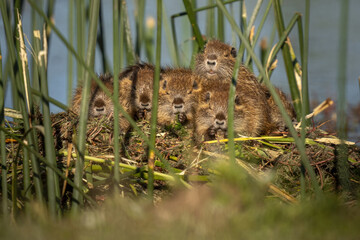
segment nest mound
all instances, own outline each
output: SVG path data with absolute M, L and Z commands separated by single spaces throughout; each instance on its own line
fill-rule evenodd
M 174 174 L 178 175 L 188 184 L 202 184 L 211 181 L 211 176 L 217 173 L 213 169 L 213 163 L 227 158 L 228 149 L 226 139 L 220 139 L 203 143 L 201 146 L 194 146 L 192 131 L 178 124 L 165 127 L 157 127 L 156 146 L 159 155 L 155 157 L 155 199 L 161 200 L 164 195 L 172 194 L 168 182 L 174 182 Z M 284 193 L 284 198 L 295 199 L 299 197 L 300 189 L 300 179 L 302 168 L 300 154 L 292 138 L 285 136 L 271 136 L 258 138 L 235 138 L 236 155 L 237 161 L 251 175 L 258 179 L 265 175 L 271 176 L 270 182 Z M 90 120 L 87 124 L 84 180 L 89 191 L 89 195 L 94 197 L 98 202 L 102 202 L 113 188 L 114 147 L 113 146 L 114 133 L 113 117 L 109 116 Z M 119 136 L 120 144 L 120 161 L 121 181 L 119 185 L 123 193 L 131 197 L 146 196 L 148 153 L 147 142 L 134 130 Z M 322 141 L 318 139 L 337 139 L 320 130 L 312 130 L 307 133 L 306 144 L 306 152 L 311 165 L 315 171 L 319 184 L 324 191 L 333 192 L 341 191 L 336 159 L 338 154 L 336 141 Z M 79 117 L 69 112 L 62 112 L 51 116 L 58 165 L 65 175 L 72 179 L 77 158 L 76 145 L 76 136 L 79 123 Z M 355 145 L 347 145 L 349 170 L 348 177 L 354 195 L 360 193 L 360 149 Z M 64 204 L 68 205 L 71 201 L 72 188 L 63 181 L 63 188 Z M 146 121 L 141 121 L 136 124 L 147 137 L 150 133 L 150 124 Z M 309 187 L 307 191 L 312 191 L 310 179 L 305 171 L 305 178 Z M 12 129 L 21 135 L 21 122 L 18 128 L 14 127 L 17 123 L 13 123 Z M 39 136 L 39 144 L 43 145 L 43 140 Z M 17 143 L 12 149 L 18 148 Z

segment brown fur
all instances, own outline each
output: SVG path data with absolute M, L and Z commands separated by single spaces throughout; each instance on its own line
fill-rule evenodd
M 286 124 L 281 114 L 279 109 L 272 96 L 270 92 L 265 85 L 262 85 L 266 95 L 267 101 L 270 107 L 270 116 L 271 122 L 275 125 L 276 129 L 280 131 L 284 131 L 286 128 Z M 278 88 L 275 88 L 276 91 L 285 107 L 287 113 L 293 121 L 296 121 L 296 113 L 293 106 L 289 101 L 288 98 L 285 93 Z
M 219 137 L 219 134 L 223 134 L 226 137 L 228 122 L 228 103 L 230 83 L 211 81 L 207 81 L 202 84 L 199 96 L 199 101 L 195 113 L 195 139 L 198 144 L 203 140 L 207 141 Z M 239 134 L 249 136 L 256 136 L 267 133 L 270 127 L 268 125 L 269 117 L 266 104 L 262 101 L 258 101 L 258 98 L 249 96 L 248 94 L 244 94 L 244 90 L 241 85 L 238 85 L 236 89 L 234 115 L 234 131 Z
M 177 121 L 184 125 L 192 124 L 193 120 L 194 110 L 195 105 L 197 101 L 196 91 L 198 91 L 198 86 L 200 82 L 200 77 L 194 75 L 190 69 L 167 69 L 162 72 L 162 80 L 159 92 L 158 120 L 158 125 L 168 125 Z
M 93 79 L 91 85 L 90 93 L 89 106 L 88 118 L 91 119 L 95 117 L 105 116 L 109 116 L 113 112 L 114 106 L 112 101 L 97 84 Z M 79 86 L 75 91 L 72 103 L 72 111 L 78 115 L 80 114 L 80 108 L 82 93 L 82 86 Z M 100 79 L 111 93 L 113 92 L 113 79 L 111 75 L 100 75 L 99 77 Z
M 147 64 L 137 64 L 127 68 L 120 76 L 120 95 L 124 96 L 121 103 L 124 105 L 128 106 L 129 113 L 135 120 L 144 118 L 149 120 L 151 116 L 151 109 L 153 89 L 154 66 Z M 127 72 L 127 74 L 123 73 Z
M 231 80 L 236 59 L 236 49 L 218 40 L 210 40 L 206 45 L 204 51 L 198 54 L 196 60 L 195 72 L 210 81 L 221 82 L 231 82 Z M 258 82 L 254 74 L 244 66 L 240 66 L 237 81 L 237 85 L 240 86 L 240 91 L 244 99 L 249 98 L 249 103 L 251 102 L 250 98 L 254 98 L 258 100 L 262 108 L 269 116 L 267 117 L 268 121 L 263 123 L 267 128 L 267 132 L 270 132 L 276 129 L 281 131 L 285 129 L 285 124 L 280 113 L 269 92 L 266 87 Z M 291 104 L 287 99 L 284 93 L 277 89 L 280 97 L 285 106 L 289 115 L 293 118 L 295 118 L 295 113 Z M 253 112 L 257 111 L 255 108 Z

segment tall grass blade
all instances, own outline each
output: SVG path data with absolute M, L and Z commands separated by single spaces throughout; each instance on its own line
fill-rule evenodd
M 158 103 L 159 87 L 160 74 L 161 52 L 161 48 L 162 26 L 162 0 L 157 0 L 157 26 L 156 49 L 156 57 L 153 88 L 152 110 L 151 111 L 150 133 L 149 146 L 148 169 L 148 195 L 151 200 L 153 199 L 153 193 L 154 185 L 153 187 L 154 175 L 154 168 L 155 156 L 154 152 L 155 148 L 156 130 L 157 118 Z
M 127 64 L 130 65 L 135 64 L 138 60 L 138 59 L 135 53 L 133 44 L 130 26 L 130 22 L 127 8 L 126 1 L 123 1 L 122 7 L 123 9 L 123 15 L 124 19 L 125 33 L 123 36 L 125 37 L 126 49 Z
M 218 10 L 217 13 L 217 39 L 223 42 L 225 41 L 225 30 L 224 17 L 223 12 Z
M 204 44 L 205 43 L 203 39 L 198 25 L 196 20 L 196 16 L 193 10 L 192 4 L 191 4 L 190 0 L 183 0 L 184 5 L 186 10 L 188 14 L 189 20 L 192 27 L 193 33 L 195 37 L 198 44 L 198 48 L 203 48 Z
M 25 96 L 24 91 L 21 84 L 23 83 L 20 78 L 21 77 L 20 73 L 15 76 L 15 71 L 17 67 L 21 65 L 21 62 L 17 62 L 16 52 L 14 44 L 12 37 L 13 37 L 11 26 L 7 13 L 6 8 L 6 4 L 5 0 L 1 0 L 0 5 L 3 21 L 7 43 L 9 58 L 10 67 L 9 70 L 10 77 L 12 81 L 12 87 L 15 91 L 12 92 L 16 94 L 12 96 L 16 101 L 22 113 L 24 122 L 24 127 L 25 131 L 29 130 L 30 126 L 28 114 L 24 98 L 20 98 L 19 95 Z M 43 200 L 42 185 L 40 177 L 40 169 L 37 160 L 34 155 L 31 155 L 31 158 L 34 176 L 34 184 L 37 197 L 40 202 Z M 29 145 L 37 150 L 37 146 L 34 135 L 29 135 L 27 139 Z
M 119 60 L 120 56 L 119 47 L 119 0 L 113 0 L 113 58 L 114 80 L 114 87 L 113 102 L 118 101 L 119 95 L 119 79 L 118 77 L 120 69 Z M 114 145 L 114 156 L 115 154 L 114 163 L 114 184 L 115 188 L 114 190 L 117 194 L 120 180 L 120 174 L 119 163 L 120 159 L 119 152 L 119 137 L 120 133 L 119 128 L 119 118 L 116 116 L 119 116 L 119 110 L 115 106 L 114 111 L 114 141 L 113 139 Z
M 146 4 L 146 0 L 136 0 L 135 3 L 135 23 L 136 29 L 135 27 L 136 32 L 136 36 L 135 51 L 136 56 L 140 57 L 141 53 L 141 49 L 144 41 L 144 30 L 145 32 L 144 24 L 145 8 Z
M 177 61 L 176 48 L 174 44 L 174 40 L 171 38 L 173 37 L 172 34 L 168 21 L 164 21 L 163 23 L 164 25 L 164 29 L 166 40 L 168 47 L 168 49 L 173 65 L 179 67 L 179 63 Z M 164 2 L 163 9 L 163 17 L 164 19 L 168 19 L 166 12 L 166 5 Z
M 2 189 L 1 193 L 2 199 L 2 215 L 4 219 L 7 219 L 9 214 L 8 209 L 8 198 L 7 177 L 7 167 L 6 154 L 5 133 L 2 131 L 0 131 L 0 148 L 1 156 L 0 154 L 1 160 L 1 189 Z M 3 76 L 2 65 L 2 60 L 1 45 L 0 47 L 0 126 L 4 128 L 5 126 L 5 117 L 4 113 L 5 97 L 5 80 Z
M 18 53 L 21 63 L 21 72 L 20 74 L 24 83 L 24 87 L 28 111 L 32 111 L 29 114 L 30 116 L 34 114 L 34 108 L 32 102 L 31 92 L 29 88 L 30 88 L 30 83 L 28 67 L 28 62 L 27 55 L 25 50 L 24 35 L 22 27 L 22 23 L 19 12 L 17 16 L 18 20 L 18 26 L 17 26 L 19 45 Z M 30 195 L 31 191 L 29 191 L 31 185 L 30 184 L 30 173 L 29 154 L 27 150 L 24 150 L 23 171 L 24 176 L 23 179 L 24 186 L 25 192 L 25 198 L 30 199 Z M 25 206 L 29 208 L 29 204 L 25 202 Z M 30 125 L 31 127 L 31 122 Z
M 67 94 L 67 102 L 68 106 L 70 106 L 72 101 L 73 89 L 73 57 L 70 51 L 68 50 L 68 60 L 67 70 L 68 76 L 67 80 L 68 85 Z M 68 17 L 68 40 L 70 45 L 73 46 L 74 42 L 74 27 L 73 29 L 74 21 L 74 3 L 72 0 L 68 0 L 68 10 L 69 8 Z M 32 11 L 34 11 L 33 8 Z
M 214 38 L 215 36 L 215 9 L 211 8 L 211 9 L 207 11 L 206 20 L 206 35 L 207 37 Z M 208 5 L 213 5 L 214 1 L 215 0 L 208 0 Z
M 282 51 L 285 65 L 285 69 L 287 74 L 288 82 L 289 82 L 290 90 L 293 102 L 294 108 L 297 114 L 299 121 L 299 116 L 301 116 L 301 105 L 299 89 L 298 89 L 294 73 L 294 69 L 290 54 L 289 46 L 286 44 L 282 46 Z M 273 5 L 275 14 L 275 18 L 279 37 L 280 38 L 285 30 L 283 17 L 281 7 L 280 0 L 272 0 Z
M 82 59 L 84 58 L 85 54 L 85 33 L 86 27 L 85 29 L 86 23 L 86 15 L 85 0 L 77 0 L 76 2 L 75 0 L 76 6 L 76 32 L 77 48 L 77 52 Z M 83 73 L 84 69 L 82 65 L 77 62 L 77 76 L 78 86 L 83 80 Z M 50 25 L 49 22 L 48 25 Z
M 316 176 L 314 171 L 310 164 L 306 154 L 304 145 L 299 138 L 293 126 L 290 117 L 286 113 L 286 111 L 281 101 L 274 88 L 271 84 L 260 61 L 252 50 L 250 45 L 246 37 L 241 31 L 232 17 L 222 3 L 221 0 L 217 0 L 218 5 L 219 9 L 223 12 L 226 17 L 231 25 L 238 35 L 243 43 L 246 49 L 249 53 L 254 61 L 261 74 L 266 77 L 264 79 L 265 84 L 269 90 L 275 102 L 278 106 L 283 117 L 288 127 L 291 134 L 294 138 L 296 144 L 299 150 L 302 161 L 309 175 L 315 192 L 317 197 L 321 197 L 322 194 L 316 179 Z
M 42 98 L 43 125 L 45 130 L 45 155 L 49 166 L 56 168 L 57 165 L 56 160 L 56 156 L 53 137 L 53 131 L 51 125 L 52 124 L 50 116 L 50 106 L 49 102 Z M 50 168 L 48 166 L 46 170 L 47 174 L 47 188 L 49 211 L 50 215 L 55 219 L 56 212 L 60 210 L 60 191 L 59 182 L 57 177 L 54 171 Z M 43 50 L 39 52 L 37 56 L 39 61 L 38 70 L 40 74 L 41 90 L 42 95 L 48 97 L 49 95 L 48 89 L 47 72 L 47 43 L 46 32 L 44 28 Z
M 85 151 L 86 137 L 86 132 L 88 113 L 88 103 L 90 95 L 91 76 L 89 72 L 85 71 L 84 77 L 84 81 L 82 92 L 82 99 L 80 107 L 80 112 L 79 129 L 77 141 L 78 147 L 78 151 L 79 157 L 76 162 L 76 169 L 74 178 L 74 182 L 80 189 L 82 185 L 82 181 Z M 95 0 L 91 1 L 90 14 L 88 45 L 87 55 L 86 60 L 87 65 L 93 68 L 95 59 L 95 50 L 97 35 L 97 27 L 99 14 L 100 0 Z M 79 211 L 79 206 L 82 205 L 83 197 L 76 188 L 73 192 L 73 200 L 72 213 L 75 214 Z
M 346 80 L 347 76 L 346 72 L 347 62 L 348 40 L 349 12 L 349 0 L 341 1 L 340 16 L 339 32 L 338 61 L 337 79 L 338 91 L 337 118 L 337 129 L 340 140 L 341 139 L 342 143 L 336 148 L 337 168 L 339 175 L 339 179 L 341 188 L 346 192 L 350 193 L 349 170 L 348 155 L 348 151 L 347 147 L 344 142 L 347 136 L 346 127 Z

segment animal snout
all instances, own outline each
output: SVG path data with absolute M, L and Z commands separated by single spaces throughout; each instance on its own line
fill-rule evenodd
M 215 124 L 216 128 L 222 128 L 220 129 L 226 128 L 226 118 L 224 114 L 222 113 L 220 113 L 216 115 L 215 120 Z
M 184 100 L 181 98 L 178 97 L 174 99 L 173 104 L 173 105 L 175 112 L 180 112 L 184 107 Z
M 217 58 L 216 54 L 211 54 L 207 56 L 207 62 L 206 62 L 208 66 L 215 66 L 217 63 Z
M 146 95 L 142 94 L 140 97 L 140 104 L 142 108 L 146 108 L 146 109 L 150 107 L 150 99 L 148 95 Z
M 96 100 L 94 104 L 95 111 L 100 114 L 103 112 L 105 112 L 105 105 L 106 105 L 104 101 L 100 99 L 98 100 Z

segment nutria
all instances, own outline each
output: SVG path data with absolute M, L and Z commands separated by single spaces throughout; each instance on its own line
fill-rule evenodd
M 280 131 L 284 131 L 287 127 L 285 122 L 280 112 L 279 108 L 275 102 L 270 92 L 266 86 L 262 85 L 266 95 L 267 101 L 270 107 L 270 118 L 276 130 Z M 288 98 L 285 93 L 278 88 L 274 87 L 281 100 L 284 106 L 287 113 L 290 117 L 293 122 L 296 122 L 296 113 L 293 106 L 288 99 Z
M 199 144 L 203 139 L 205 141 L 217 138 L 221 133 L 225 138 L 227 134 L 228 118 L 228 103 L 230 82 L 204 81 L 202 84 L 200 94 L 199 92 L 198 104 L 195 111 L 195 141 Z M 268 106 L 266 101 L 259 101 L 257 97 L 249 97 L 249 95 L 243 91 L 241 85 L 237 85 L 235 97 L 234 120 L 234 131 L 240 135 L 251 136 L 257 136 L 268 133 L 271 128 L 269 125 L 269 121 Z
M 168 125 L 175 122 L 179 122 L 183 125 L 191 125 L 194 113 L 194 108 L 197 101 L 196 91 L 198 91 L 198 86 L 200 82 L 200 77 L 194 75 L 190 69 L 186 69 L 182 68 L 175 69 L 167 68 L 169 69 L 164 69 L 161 75 L 162 79 L 159 92 L 158 119 L 158 125 Z
M 93 79 L 91 85 L 89 105 L 89 113 L 88 117 L 91 121 L 97 118 L 102 117 L 113 117 L 114 105 L 112 99 L 106 95 L 102 89 L 98 85 Z M 76 90 L 73 98 L 71 111 L 78 115 L 80 114 L 80 107 L 82 90 L 82 86 L 79 86 Z M 99 78 L 102 82 L 107 88 L 112 95 L 113 93 L 113 77 L 108 74 L 100 75 Z M 125 133 L 129 130 L 130 126 L 129 122 L 124 118 L 119 111 L 119 125 L 121 133 Z M 126 102 L 122 99 L 126 99 L 126 96 L 119 95 L 119 104 Z M 129 105 L 122 105 L 125 111 L 129 112 Z
M 119 76 L 120 82 L 120 95 L 125 97 L 121 99 L 121 104 L 128 106 L 129 114 L 136 120 L 145 118 L 145 119 L 149 120 L 151 116 L 150 112 L 151 112 L 152 103 L 153 85 L 154 73 L 155 69 L 153 65 L 141 63 L 139 63 L 129 67 Z
M 89 105 L 88 118 L 91 119 L 96 117 L 107 116 L 113 113 L 114 106 L 112 101 L 97 84 L 94 80 L 91 81 L 90 94 Z M 78 115 L 80 114 L 80 108 L 82 93 L 82 86 L 79 86 L 76 90 L 72 102 L 72 111 Z M 113 92 L 113 79 L 111 75 L 105 74 L 98 77 L 111 93 Z
M 220 41 L 216 40 L 210 40 L 206 45 L 203 52 L 198 54 L 196 57 L 195 73 L 205 78 L 210 81 L 231 82 L 237 53 L 235 48 Z M 240 92 L 244 95 L 243 98 L 250 97 L 256 98 L 265 106 L 269 115 L 269 123 L 265 124 L 269 127 L 268 132 L 272 131 L 276 129 L 282 131 L 285 127 L 285 123 L 277 107 L 272 98 L 268 89 L 257 80 L 255 75 L 248 69 L 244 66 L 240 66 L 238 74 L 237 83 L 241 88 Z M 287 99 L 285 94 L 277 88 L 277 91 L 290 117 L 295 118 L 295 113 L 293 107 Z

